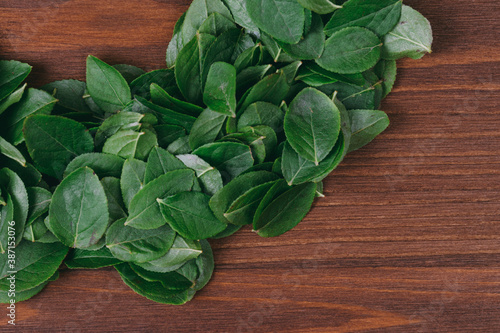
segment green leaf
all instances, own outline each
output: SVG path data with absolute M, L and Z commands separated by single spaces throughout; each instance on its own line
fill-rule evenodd
M 177 112 L 195 117 L 198 117 L 203 110 L 203 108 L 193 104 L 179 100 L 169 94 L 162 88 L 156 84 L 153 83 L 151 86 L 151 92 L 152 102 L 158 105 L 171 110 Z
M 234 65 L 236 69 L 237 73 L 239 73 L 246 68 L 261 65 L 264 60 L 264 49 L 261 43 L 259 43 L 243 51 L 236 59 Z
M 185 166 L 195 171 L 197 176 L 201 183 L 204 192 L 210 195 L 213 195 L 223 187 L 223 182 L 222 177 L 219 171 L 207 163 L 202 159 L 196 155 L 188 154 L 182 155 L 177 155 L 177 158 L 183 162 Z
M 1 137 L 0 138 L 0 153 L 13 160 L 17 162 L 22 166 L 26 166 L 26 160 L 22 154 L 17 148 Z
M 119 71 L 93 56 L 88 56 L 87 61 L 87 88 L 90 95 L 96 104 L 102 109 L 107 112 L 115 112 L 122 109 L 132 99 L 130 87 Z
M 321 92 L 313 88 L 306 88 L 299 93 L 290 105 L 290 107 L 285 117 L 284 126 L 286 135 L 289 142 L 296 152 L 304 158 L 314 162 L 317 166 L 328 155 L 336 143 L 340 130 L 340 115 L 339 111 L 331 99 Z
M 32 223 L 26 226 L 23 234 L 23 238 L 31 242 L 36 242 L 43 238 L 47 232 L 50 232 L 46 226 L 44 222 L 44 218 L 42 217 L 38 217 L 40 218 L 35 219 Z M 58 241 L 57 239 L 56 237 L 56 241 Z
M 40 88 L 50 94 L 58 100 L 54 109 L 60 113 L 75 112 L 92 112 L 91 108 L 88 105 L 83 97 L 86 93 L 86 86 L 85 82 L 74 80 L 64 80 L 50 83 Z
M 268 73 L 273 66 L 271 65 L 261 65 L 259 66 L 255 66 L 244 69 L 238 74 L 236 79 L 237 85 L 237 94 L 238 98 L 242 96 L 247 90 L 251 88 L 261 80 L 262 80 L 264 76 Z
M 179 113 L 165 108 L 152 103 L 148 101 L 141 97 L 136 96 L 136 98 L 123 110 L 126 111 L 137 112 L 141 113 L 152 114 L 159 119 L 161 123 L 180 126 L 184 128 L 189 131 L 196 119 L 196 118 L 188 115 Z
M 325 93 L 325 94 L 330 95 L 337 93 L 337 98 L 344 104 L 347 109 L 374 109 L 378 108 L 383 94 L 382 82 L 371 70 L 363 73 L 365 80 L 365 84 L 361 86 L 340 82 L 338 82 L 317 88 Z
M 228 224 L 225 230 L 213 237 L 211 238 L 214 239 L 220 239 L 228 237 L 234 234 L 243 227 L 239 225 Z
M 153 266 L 157 266 L 161 268 L 166 268 L 173 267 L 177 265 L 186 263 L 188 261 L 196 258 L 201 255 L 202 251 L 201 245 L 199 241 L 190 240 L 186 239 L 179 235 L 177 235 L 172 246 L 166 255 L 156 260 L 150 262 Z M 172 269 L 174 270 L 179 267 Z
M 224 177 L 224 173 L 230 178 L 234 178 L 249 168 L 254 164 L 254 161 L 250 147 L 243 144 L 232 142 L 218 142 L 205 145 L 196 149 L 193 154 L 197 155 L 223 173 Z
M 176 234 L 168 225 L 164 225 L 158 228 L 147 230 L 142 230 L 124 225 L 125 219 L 121 219 L 112 224 L 106 233 L 106 247 L 110 250 L 114 257 L 123 261 L 140 263 L 147 262 L 157 259 L 163 256 L 168 252 L 172 245 Z
M 381 59 L 374 69 L 375 74 L 381 79 L 383 80 L 382 86 L 383 92 L 382 98 L 385 98 L 391 92 L 393 87 L 396 80 L 397 72 L 397 65 L 395 60 L 387 60 Z
M 361 148 L 370 142 L 387 128 L 390 122 L 386 112 L 375 110 L 348 110 L 350 118 L 352 134 L 351 141 L 349 148 L 349 152 L 351 152 Z
M 28 194 L 25 186 L 21 178 L 15 173 L 9 169 L 5 168 L 0 169 L 0 188 L 10 196 L 12 203 L 9 207 L 9 199 L 7 202 L 8 209 L 13 209 L 13 221 L 15 221 L 15 227 L 14 225 L 15 232 L 16 244 L 18 244 L 22 238 L 24 227 L 28 216 L 29 202 Z M 7 246 L 8 226 L 13 226 L 7 223 L 12 221 L 5 221 L 1 226 L 2 232 L 0 236 L 0 252 L 6 251 Z
M 146 116 L 140 113 L 132 112 L 127 112 L 123 111 L 109 117 L 105 119 L 103 123 L 100 125 L 95 137 L 96 146 L 100 146 L 109 138 L 121 130 L 132 130 L 136 131 L 140 129 L 141 125 L 141 120 Z
M 345 149 L 343 137 L 342 135 L 337 142 L 336 146 L 332 150 L 328 156 L 318 165 L 302 157 L 286 142 L 282 155 L 281 168 L 284 177 L 290 186 L 292 185 L 296 185 L 311 181 L 316 182 L 323 179 L 339 165 L 343 158 Z
M 208 16 L 208 17 L 199 28 L 199 33 L 205 33 L 210 34 L 217 37 L 223 33 L 231 29 L 237 28 L 233 21 L 219 13 L 215 12 Z
M 29 225 L 48 211 L 52 196 L 52 193 L 45 189 L 40 187 L 27 187 L 26 189 L 28 194 L 29 208 L 28 213 L 28 217 L 26 225 Z
M 132 130 L 122 130 L 110 137 L 105 143 L 102 150 L 105 153 L 116 155 L 126 159 L 129 158 L 136 158 L 142 160 L 146 159 L 152 148 L 158 144 L 156 136 L 154 133 L 148 130 L 144 130 L 141 132 L 136 132 Z
M 217 137 L 218 136 L 227 117 L 227 116 L 220 113 L 207 108 L 200 115 L 196 120 L 192 127 L 191 132 L 189 136 L 189 145 L 193 150 L 206 144 L 214 142 Z
M 192 150 L 189 145 L 189 138 L 188 136 L 184 136 L 171 143 L 167 148 L 167 152 L 168 151 L 172 154 L 176 155 L 181 154 L 188 154 L 192 152 Z
M 106 195 L 102 186 L 98 178 L 91 169 L 86 166 L 75 171 L 65 178 L 56 189 L 53 196 L 49 211 L 49 221 L 48 226 L 50 231 L 66 246 L 78 248 L 87 248 L 97 243 L 104 234 L 108 225 L 109 215 Z
M 175 231 L 185 238 L 195 240 L 210 238 L 221 232 L 226 228 L 226 224 L 220 221 L 215 217 L 210 209 L 209 204 L 210 196 L 200 192 L 182 192 L 162 200 L 158 199 L 163 217 Z
M 175 74 L 173 69 L 159 69 L 147 73 L 139 77 L 133 81 L 130 85 L 132 96 L 139 96 L 144 98 L 148 100 L 151 98 L 150 89 L 151 85 L 154 83 L 161 87 L 167 91 L 171 94 L 179 91 L 176 85 Z
M 278 197 L 284 193 L 292 188 L 291 186 L 287 185 L 286 181 L 282 179 L 275 180 L 271 187 L 260 201 L 258 206 L 255 210 L 253 216 L 253 221 L 252 221 L 254 231 L 256 228 L 256 223 L 262 213 L 269 205 L 272 202 Z
M 2 101 L 0 101 L 0 115 L 11 106 L 17 103 L 21 100 L 25 90 L 26 90 L 27 84 L 24 84 L 23 86 L 19 88 Z
M 188 42 L 179 53 L 176 63 L 175 70 L 175 75 L 178 87 L 188 102 L 196 104 L 202 104 L 202 76 L 204 60 L 208 49 L 215 41 L 217 37 L 207 34 L 203 34 L 197 33 L 189 43 Z
M 157 134 L 158 142 L 160 147 L 164 148 L 168 146 L 175 141 L 180 138 L 186 136 L 186 130 L 182 127 L 174 125 L 158 125 L 153 127 Z
M 342 8 L 342 6 L 338 5 L 333 1 L 327 0 L 298 0 L 298 1 L 303 7 L 312 11 L 319 14 L 328 14 L 340 8 Z
M 130 203 L 135 195 L 144 187 L 145 183 L 145 172 L 147 164 L 142 161 L 134 159 L 127 159 L 123 166 L 121 177 L 121 181 L 120 185 L 125 206 L 125 207 L 129 208 Z
M 316 14 L 312 14 L 312 23 L 310 31 L 296 44 L 291 44 L 279 43 L 283 50 L 296 59 L 301 60 L 311 60 L 319 58 L 322 54 L 324 49 L 325 41 L 325 35 L 323 31 L 324 26 L 321 17 Z
M 129 264 L 122 264 L 115 266 L 125 284 L 137 293 L 149 299 L 159 303 L 179 305 L 183 304 L 191 300 L 195 293 L 195 291 L 190 288 L 184 291 L 173 291 L 165 287 L 159 282 L 149 282 L 141 277 L 131 268 Z
M 213 13 L 218 13 L 222 15 L 232 21 L 232 16 L 230 12 L 226 6 L 219 0 L 194 0 L 187 11 L 186 16 L 182 25 L 181 32 L 184 43 L 186 43 L 192 39 L 196 34 L 198 30 L 208 17 Z
M 71 269 L 96 269 L 105 267 L 112 266 L 122 263 L 122 261 L 115 258 L 107 247 L 103 247 L 102 249 L 96 251 L 92 251 L 79 249 L 75 249 L 71 251 L 65 261 L 66 266 Z
M 307 214 L 311 208 L 314 199 L 316 194 L 316 183 L 306 183 L 301 185 L 294 187 L 281 195 L 272 202 L 263 211 L 255 223 L 256 233 L 263 237 L 276 237 L 294 228 Z
M 385 35 L 383 39 L 382 55 L 383 59 L 391 60 L 395 60 L 406 57 L 414 59 L 420 59 L 427 53 L 431 53 L 431 47 L 433 40 L 432 29 L 430 23 L 422 14 L 408 6 L 404 5 L 403 6 L 400 20 L 391 32 Z
M 240 100 L 238 108 L 241 110 L 245 110 L 252 104 L 256 102 L 268 102 L 272 104 L 279 105 L 286 96 L 289 90 L 290 86 L 288 85 L 286 76 L 283 71 L 279 71 L 279 72 L 265 77 L 255 85 L 251 89 L 245 97 L 241 100 Z
M 162 273 L 150 271 L 138 265 L 134 264 L 130 264 L 130 267 L 142 278 L 147 281 L 152 282 L 159 282 L 166 288 L 170 290 L 183 291 L 192 287 L 194 283 L 188 279 L 183 275 L 175 271 Z
M 293 44 L 298 43 L 302 37 L 305 20 L 304 9 L 296 0 L 259 0 L 261 1 L 246 0 L 246 6 L 250 17 L 259 28 L 278 40 L 286 43 Z
M 154 147 L 149 155 L 146 168 L 144 180 L 145 184 L 146 184 L 162 175 L 166 174 L 167 172 L 185 168 L 184 164 L 178 159 L 173 155 L 164 149 L 158 147 Z
M 231 12 L 233 16 L 236 23 L 249 31 L 253 32 L 257 32 L 259 29 L 252 20 L 249 15 L 246 5 L 246 0 L 224 0 L 224 2 Z
M 215 216 L 221 221 L 225 223 L 231 223 L 225 216 L 226 213 L 237 199 L 251 189 L 262 184 L 276 180 L 279 177 L 273 173 L 265 171 L 257 171 L 250 173 L 246 173 L 234 179 L 225 186 L 212 197 L 209 204 Z
M 194 284 L 193 288 L 198 291 L 207 285 L 210 280 L 214 269 L 214 259 L 212 250 L 210 245 L 207 240 L 201 240 L 200 243 L 202 252 L 195 260 L 196 265 L 198 269 L 199 274 L 195 281 L 195 286 Z M 182 274 L 182 268 L 177 271 Z
M 89 153 L 78 156 L 69 163 L 64 172 L 64 178 L 76 170 L 82 167 L 88 167 L 92 169 L 100 178 L 109 177 L 120 177 L 125 160 L 122 158 L 115 155 L 104 153 Z
M 170 68 L 174 67 L 179 51 L 183 48 L 184 44 L 181 32 L 182 26 L 184 22 L 186 16 L 186 12 L 185 11 L 175 24 L 172 38 L 168 45 L 166 55 L 166 59 L 167 67 Z
M 76 157 L 83 154 L 92 152 L 94 147 L 93 140 L 84 125 L 72 120 L 57 116 L 39 115 L 35 115 L 26 119 L 23 129 L 28 150 L 31 157 L 40 171 L 58 179 L 62 179 L 64 171 L 71 160 Z
M 24 141 L 23 132 L 23 121 L 29 116 L 33 114 L 50 114 L 57 100 L 47 93 L 43 91 L 31 88 L 23 95 L 23 96 L 20 102 L 15 104 L 0 116 L 0 127 L 2 130 L 2 137 L 11 143 L 17 146 L 19 144 Z
M 283 128 L 284 114 L 279 108 L 273 104 L 264 102 L 257 102 L 250 105 L 247 109 L 243 111 L 238 121 L 238 131 L 240 131 L 245 127 L 252 126 L 265 125 L 270 127 L 277 133 L 283 132 Z
M 344 4 L 342 8 L 334 12 L 330 20 L 325 27 L 325 33 L 329 36 L 347 27 L 357 26 L 366 28 L 372 31 L 380 37 L 388 33 L 397 23 L 401 15 L 402 0 L 349 0 Z
M 15 302 L 19 302 L 27 300 L 31 298 L 41 292 L 48 283 L 49 282 L 45 282 L 35 287 L 27 290 L 21 291 L 16 292 L 14 296 Z M 10 304 L 11 299 L 13 298 L 8 295 L 11 295 L 11 292 L 7 291 L 0 291 L 0 303 L 5 304 Z
M 122 75 L 127 82 L 129 84 L 139 77 L 147 73 L 142 69 L 135 66 L 124 64 L 117 64 L 112 66 L 114 68 Z
M 109 217 L 109 221 L 112 222 L 127 217 L 126 209 L 125 210 L 120 187 L 120 179 L 113 177 L 106 177 L 101 179 L 101 183 L 105 192 L 108 204 Z
M 3 60 L 5 61 L 0 61 L 0 102 L 7 97 L 16 90 L 21 83 L 25 80 L 30 73 L 32 68 L 30 65 L 16 61 L 7 61 Z
M 210 68 L 207 79 L 203 96 L 204 102 L 211 110 L 229 116 L 236 117 L 236 71 L 235 67 L 227 63 L 221 62 L 215 62 Z
M 300 68 L 297 77 L 294 79 L 302 81 L 313 87 L 317 87 L 337 82 L 338 81 L 344 82 L 350 84 L 361 86 L 365 83 L 365 79 L 361 73 L 351 74 L 340 74 L 329 71 L 312 62 L 308 62 Z
M 333 72 L 344 74 L 350 74 L 359 73 L 369 69 L 375 65 L 380 58 L 380 51 L 382 44 L 379 38 L 374 33 L 367 29 L 359 27 L 348 27 L 334 33 L 325 43 L 325 50 L 322 56 L 315 61 L 322 67 Z
M 161 214 L 157 200 L 185 191 L 191 191 L 194 185 L 196 177 L 194 171 L 187 169 L 182 169 L 169 172 L 152 181 L 146 185 L 135 195 L 130 203 L 129 212 L 129 216 L 125 224 L 138 229 L 154 229 L 160 227 L 166 223 Z
M 10 289 L 11 282 L 6 278 L 10 276 L 9 272 L 15 271 L 15 286 L 16 292 L 24 291 L 32 289 L 40 285 L 50 279 L 58 269 L 68 251 L 67 247 L 60 243 L 46 244 L 23 241 L 16 247 L 15 252 L 16 256 L 15 261 L 15 267 L 11 268 L 7 259 L 8 255 L 7 253 L 0 255 L 0 290 L 7 291 Z
M 261 201 L 265 195 L 270 189 L 276 181 L 272 181 L 254 187 L 249 190 L 243 194 L 235 200 L 224 214 L 224 217 L 228 220 L 233 224 L 239 225 L 243 225 L 252 224 L 255 212 Z
M 2 205 L 0 205 L 0 253 L 4 253 L 7 251 L 9 243 L 9 229 L 14 228 L 16 238 L 19 238 L 20 242 L 19 232 L 20 233 L 24 230 L 24 224 L 21 229 L 11 224 L 15 223 L 14 216 L 14 212 L 15 208 L 12 199 L 11 195 L 5 192 L 3 200 Z

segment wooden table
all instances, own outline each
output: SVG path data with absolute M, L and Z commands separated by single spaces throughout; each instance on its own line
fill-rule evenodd
M 313 210 L 297 228 L 277 239 L 261 239 L 246 228 L 231 238 L 212 242 L 215 251 L 216 268 L 212 282 L 185 306 L 168 306 L 154 303 L 136 294 L 124 285 L 113 269 L 93 271 L 65 271 L 38 296 L 18 305 L 18 330 L 38 332 L 125 332 L 355 332 L 457 332 L 461 331 L 500 332 L 500 84 L 499 80 L 500 60 L 500 2 L 491 0 L 406 0 L 430 19 L 435 32 L 434 53 L 419 61 L 402 60 L 395 90 L 383 104 L 392 121 L 390 128 L 371 145 L 351 155 L 326 181 L 326 198 L 317 201 Z M 22 60 L 35 66 L 29 82 L 36 87 L 54 80 L 69 78 L 84 79 L 86 55 L 92 54 L 110 63 L 128 63 L 150 70 L 164 67 L 165 51 L 175 22 L 191 1 L 154 0 L 1 0 L 0 5 L 0 58 Z M 0 321 L 0 330 L 8 330 L 4 317 Z

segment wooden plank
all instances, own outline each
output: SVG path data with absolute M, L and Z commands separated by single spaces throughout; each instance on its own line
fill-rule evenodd
M 295 230 L 275 239 L 260 239 L 246 228 L 231 238 L 212 242 L 217 265 L 213 280 L 192 302 L 179 307 L 156 304 L 137 295 L 121 282 L 117 273 L 111 269 L 92 271 L 63 271 L 59 279 L 30 301 L 18 304 L 18 327 L 24 331 L 51 332 L 55 331 L 264 332 L 449 332 L 466 331 L 497 332 L 500 324 L 500 114 L 498 102 L 500 98 L 499 2 L 455 0 L 428 1 L 406 0 L 407 4 L 422 12 L 432 23 L 435 33 L 434 53 L 419 61 L 401 60 L 396 88 L 383 104 L 391 119 L 391 127 L 368 147 L 352 154 L 325 182 L 326 197 L 317 201 L 313 210 Z M 5 0 L 0 3 L 0 58 L 24 60 L 35 66 L 30 82 L 34 87 L 65 78 L 84 79 L 86 55 L 92 54 L 112 63 L 128 63 L 150 70 L 164 67 L 165 49 L 176 20 L 191 1 L 153 0 L 106 1 L 74 0 Z M 1 330 L 8 330 L 5 318 L 0 323 Z

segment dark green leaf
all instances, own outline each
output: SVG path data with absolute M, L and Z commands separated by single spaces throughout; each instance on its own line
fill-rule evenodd
M 236 71 L 235 67 L 227 63 L 221 62 L 216 62 L 211 66 L 208 74 L 203 97 L 204 103 L 213 111 L 229 116 L 236 117 Z
M 201 183 L 204 192 L 210 195 L 213 195 L 223 187 L 223 182 L 221 174 L 218 170 L 211 166 L 198 156 L 189 154 L 183 155 L 177 155 L 177 158 L 183 162 L 187 167 L 195 171 L 198 178 Z
M 349 0 L 344 4 L 342 8 L 334 12 L 332 17 L 325 27 L 325 33 L 329 36 L 347 27 L 357 26 L 369 29 L 381 37 L 388 33 L 397 23 L 401 15 L 402 0 Z
M 64 172 L 64 178 L 70 174 L 77 169 L 84 167 L 88 167 L 92 169 L 100 178 L 107 177 L 115 177 L 119 178 L 122 172 L 123 165 L 125 161 L 124 159 L 115 155 L 103 153 L 87 153 L 89 154 L 84 154 L 77 157 L 70 162 Z
M 88 105 L 83 97 L 86 93 L 86 86 L 85 82 L 74 80 L 64 80 L 50 83 L 42 87 L 41 89 L 54 96 L 58 100 L 55 108 L 59 113 L 76 112 L 92 112 Z
M 121 181 L 120 185 L 125 206 L 128 208 L 133 197 L 144 187 L 145 183 L 145 172 L 147 164 L 142 161 L 134 159 L 127 159 L 123 166 L 121 177 Z
M 323 23 L 321 17 L 316 14 L 312 14 L 312 23 L 310 31 L 296 44 L 289 44 L 281 43 L 280 45 L 284 51 L 293 57 L 300 60 L 311 60 L 319 58 L 322 54 L 324 49 L 325 39 L 325 35 L 323 31 Z
M 382 98 L 384 98 L 391 92 L 395 82 L 397 74 L 397 66 L 395 60 L 387 60 L 381 59 L 374 69 L 375 73 L 379 78 L 383 80 L 382 86 L 383 90 Z
M 58 116 L 38 115 L 34 115 L 25 120 L 24 127 L 24 133 L 28 150 L 31 157 L 33 159 L 39 170 L 51 176 L 62 179 L 64 171 L 71 160 L 79 155 L 92 152 L 94 147 L 93 140 L 89 133 L 83 125 L 75 121 Z
M 184 164 L 178 159 L 173 155 L 164 149 L 158 147 L 154 147 L 149 155 L 146 168 L 144 180 L 145 184 L 146 184 L 162 175 L 166 174 L 167 172 L 185 168 Z
M 305 21 L 304 8 L 295 0 L 262 0 L 258 1 L 250 0 L 246 0 L 246 6 L 249 16 L 258 27 L 278 40 L 286 43 L 293 44 L 298 43 L 302 36 Z
M 331 99 L 321 92 L 313 88 L 307 88 L 298 94 L 291 104 L 290 108 L 285 117 L 284 126 L 286 135 L 289 142 L 296 152 L 304 158 L 314 162 L 317 166 L 328 155 L 336 143 L 340 130 L 340 115 L 339 111 Z
M 140 129 L 141 125 L 140 123 L 145 115 L 139 113 L 133 112 L 128 112 L 122 111 L 104 120 L 104 122 L 100 125 L 95 137 L 96 146 L 100 146 L 109 138 L 121 130 L 132 130 L 136 131 Z
M 139 68 L 135 66 L 124 64 L 119 64 L 111 66 L 113 67 L 120 72 L 120 73 L 127 82 L 129 84 L 139 77 L 145 74 L 146 74 L 146 72 L 140 68 Z
M 15 288 L 17 292 L 28 290 L 38 286 L 50 279 L 59 267 L 68 251 L 67 247 L 60 243 L 46 244 L 23 241 L 16 247 L 15 252 L 16 256 L 15 261 L 14 268 L 10 267 L 11 263 L 7 259 L 8 253 L 0 255 L 0 290 L 4 291 L 8 291 L 11 283 L 6 277 L 10 276 L 9 272 L 15 271 Z
M 306 183 L 301 185 L 294 187 L 281 195 L 272 202 L 263 211 L 255 223 L 256 232 L 263 237 L 276 237 L 294 228 L 307 214 L 311 208 L 316 192 L 316 183 Z
M 72 250 L 69 254 L 65 261 L 66 266 L 71 269 L 96 269 L 116 265 L 122 262 L 114 257 L 108 248 L 104 247 L 101 249 L 96 251 L 92 251 L 77 249 Z
M 49 230 L 66 246 L 84 249 L 96 244 L 104 234 L 108 225 L 109 216 L 106 195 L 102 186 L 98 178 L 89 167 L 83 167 L 75 171 L 66 177 L 55 190 L 49 210 Z
M 101 180 L 101 183 L 105 192 L 108 204 L 109 217 L 110 223 L 120 219 L 128 217 L 127 216 L 126 210 L 125 210 L 120 187 L 120 179 L 113 177 L 106 177 Z
M 352 134 L 351 141 L 349 148 L 349 152 L 359 149 L 369 143 L 389 126 L 389 118 L 385 112 L 376 110 L 348 110 L 350 118 Z
M 221 221 L 225 223 L 230 223 L 230 221 L 226 219 L 225 214 L 234 202 L 241 196 L 251 189 L 262 184 L 276 180 L 279 177 L 273 173 L 265 171 L 255 171 L 257 172 L 243 174 L 230 182 L 214 195 L 211 199 L 209 204 L 215 216 Z
M 153 83 L 151 86 L 151 92 L 152 102 L 158 105 L 176 112 L 183 114 L 189 115 L 194 117 L 198 117 L 203 110 L 203 108 L 193 104 L 185 102 L 175 98 L 170 95 L 162 88 L 156 84 Z
M 169 172 L 152 181 L 145 186 L 135 195 L 130 203 L 129 214 L 126 224 L 132 227 L 142 229 L 154 229 L 160 227 L 166 223 L 161 214 L 157 200 L 158 198 L 162 199 L 184 191 L 191 191 L 194 185 L 196 179 L 195 174 L 192 170 L 186 169 L 182 169 Z
M 382 58 L 390 60 L 396 60 L 405 57 L 409 57 L 415 59 L 420 59 L 427 53 L 431 53 L 431 47 L 433 39 L 431 26 L 428 20 L 422 14 L 408 6 L 403 5 L 400 21 L 397 24 L 383 39 Z
M 31 88 L 23 95 L 23 96 L 20 102 L 15 104 L 0 116 L 0 128 L 2 128 L 2 137 L 11 143 L 17 146 L 20 143 L 24 141 L 23 132 L 23 121 L 29 116 L 33 114 L 50 114 L 57 100 L 47 93 L 43 91 Z
M 327 0 L 298 0 L 298 1 L 303 7 L 319 14 L 328 14 L 340 8 L 342 8 L 342 6 L 335 4 L 335 1 Z
M 350 74 L 359 73 L 369 69 L 375 65 L 380 58 L 380 51 L 382 44 L 379 38 L 374 33 L 367 29 L 359 27 L 349 27 L 336 32 L 325 42 L 325 50 L 322 56 L 315 61 L 322 67 L 333 72 L 344 74 Z
M 102 150 L 105 153 L 116 155 L 126 159 L 129 158 L 136 158 L 142 160 L 146 159 L 152 148 L 158 144 L 156 136 L 154 133 L 148 130 L 144 130 L 140 132 L 136 132 L 132 130 L 121 130 L 109 138 L 105 143 Z
M 249 168 L 254 164 L 254 161 L 250 147 L 243 144 L 232 142 L 218 142 L 205 145 L 196 149 L 193 154 L 197 155 L 223 173 L 223 178 L 225 173 L 230 178 L 234 178 Z
M 163 216 L 173 229 L 185 238 L 194 240 L 205 239 L 214 236 L 226 228 L 226 224 L 220 221 L 215 217 L 210 209 L 209 204 L 210 196 L 200 192 L 182 192 L 162 200 L 158 200 L 161 210 Z
M 133 96 L 139 96 L 149 100 L 151 98 L 150 89 L 151 85 L 154 83 L 161 87 L 167 91 L 171 94 L 178 91 L 176 84 L 175 75 L 173 69 L 161 69 L 149 72 L 141 76 L 136 79 L 130 84 L 130 88 Z
M 121 219 L 112 224 L 106 233 L 106 247 L 110 250 L 114 257 L 123 261 L 141 263 L 151 261 L 159 258 L 163 256 L 168 252 L 172 245 L 176 234 L 167 224 L 156 229 L 146 230 L 142 230 L 124 225 L 125 219 Z
M 21 165 L 26 167 L 26 160 L 22 154 L 17 148 L 1 137 L 0 138 L 0 154 L 2 154 L 15 161 Z
M 107 112 L 115 112 L 122 109 L 127 103 L 131 101 L 131 91 L 127 82 L 123 77 L 118 70 L 100 60 L 90 55 L 87 59 L 87 88 L 90 95 L 96 104 L 103 110 Z
M 0 101 L 4 99 L 14 92 L 18 87 L 26 78 L 30 73 L 32 68 L 30 65 L 16 61 L 0 61 Z
M 173 268 L 172 271 L 180 267 L 175 267 L 176 265 L 183 264 L 190 260 L 197 258 L 202 252 L 201 243 L 197 241 L 185 239 L 181 236 L 177 235 L 172 246 L 166 255 L 156 260 L 150 262 L 153 266 L 157 266 L 161 268 Z
M 23 86 L 19 88 L 2 101 L 0 101 L 0 115 L 11 106 L 17 103 L 21 100 L 25 90 L 26 90 L 27 84 L 24 84 Z

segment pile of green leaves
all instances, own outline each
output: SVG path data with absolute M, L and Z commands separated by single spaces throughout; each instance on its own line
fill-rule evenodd
M 167 51 L 167 68 L 146 73 L 137 67 L 126 65 L 111 66 L 92 56 L 87 57 L 87 82 L 72 80 L 54 82 L 39 89 L 20 87 L 32 68 L 28 65 L 12 61 L 0 62 L 0 241 L 0 301 L 9 303 L 10 271 L 16 271 L 16 301 L 22 301 L 36 294 L 50 281 L 56 279 L 62 262 L 71 269 L 92 269 L 114 266 L 126 284 L 139 294 L 160 303 L 183 304 L 208 283 L 214 267 L 213 255 L 207 239 L 227 237 L 248 224 L 261 237 L 279 236 L 296 226 L 308 213 L 315 197 L 322 195 L 322 180 L 334 170 L 347 154 L 366 145 L 389 125 L 388 116 L 377 108 L 391 90 L 396 78 L 396 60 L 403 57 L 420 58 L 431 49 L 432 36 L 430 25 L 423 16 L 398 0 L 356 0 L 342 1 L 320 0 L 196 0 L 177 23 Z

